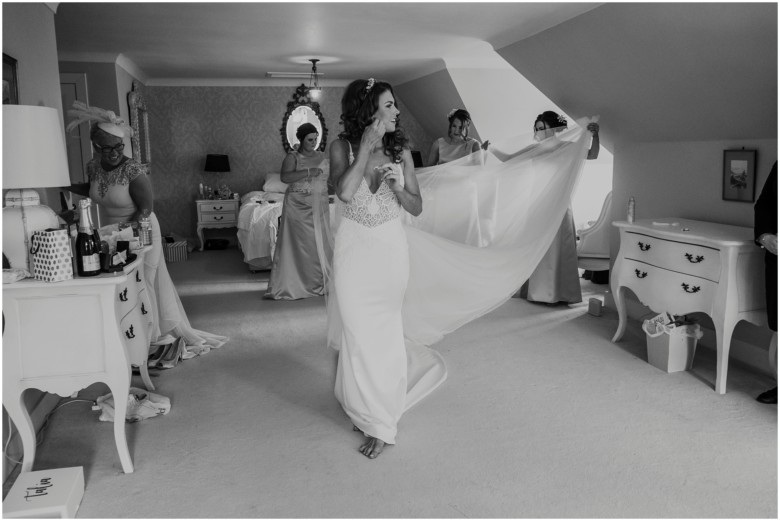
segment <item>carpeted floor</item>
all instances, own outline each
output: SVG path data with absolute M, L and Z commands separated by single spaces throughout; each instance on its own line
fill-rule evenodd
M 667 374 L 648 364 L 642 331 L 633 323 L 622 343 L 610 342 L 618 321 L 613 312 L 597 318 L 587 314 L 587 298 L 608 288 L 584 282 L 584 304 L 549 307 L 514 298 L 495 311 L 447 336 L 437 347 L 448 363 L 449 378 L 439 390 L 408 412 L 400 425 L 398 443 L 372 462 L 356 451 L 360 440 L 333 396 L 336 354 L 324 347 L 325 321 L 323 298 L 284 303 L 261 299 L 269 273 L 250 274 L 236 249 L 192 253 L 188 261 L 168 265 L 194 327 L 232 337 L 224 347 L 160 373 L 153 379 L 160 392 L 172 400 L 171 413 L 125 426 L 136 472 L 122 474 L 110 423 L 99 422 L 87 402 L 60 407 L 51 417 L 36 457 L 35 469 L 84 466 L 86 487 L 78 518 L 777 518 L 777 407 L 758 404 L 753 396 L 774 384 L 769 377 L 730 365 L 727 395 L 714 393 L 714 353 L 699 348 L 692 371 Z M 79 395 L 93 400 L 107 391 L 99 383 Z

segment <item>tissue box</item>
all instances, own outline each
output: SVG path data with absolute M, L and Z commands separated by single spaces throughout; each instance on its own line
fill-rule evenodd
M 74 518 L 81 502 L 84 490 L 84 476 L 82 467 L 64 468 L 30 472 L 22 472 L 17 478 L 3 502 L 3 517 L 8 518 Z
M 164 256 L 167 262 L 186 261 L 188 252 L 187 249 L 187 241 L 183 240 L 170 243 L 164 242 L 163 243 Z

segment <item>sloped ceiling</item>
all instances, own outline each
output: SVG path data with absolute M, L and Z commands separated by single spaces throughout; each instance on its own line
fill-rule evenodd
M 348 80 L 379 75 L 395 83 L 443 69 L 442 57 L 481 41 L 503 46 L 546 29 L 596 7 L 599 3 L 531 2 L 464 2 L 444 3 L 398 2 L 301 3 L 297 2 L 191 3 L 66 2 L 60 4 L 55 18 L 58 50 L 62 61 L 114 61 L 120 53 L 137 66 L 147 78 L 140 78 L 153 86 L 158 79 L 239 79 L 248 80 L 264 78 L 267 72 L 308 72 L 311 67 L 308 58 L 321 59 L 319 70 L 326 80 L 333 78 Z
M 609 3 L 522 41 L 498 49 L 498 53 L 566 112 L 575 117 L 600 113 L 608 140 L 630 140 L 643 142 L 777 138 L 777 76 L 778 72 L 777 3 L 689 3 Z

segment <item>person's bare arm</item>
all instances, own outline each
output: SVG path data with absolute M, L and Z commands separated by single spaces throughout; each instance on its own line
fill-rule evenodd
M 146 174 L 141 174 L 129 184 L 129 193 L 137 208 L 135 215 L 133 216 L 133 220 L 137 220 L 143 217 L 148 217 L 153 210 L 153 192 L 151 182 L 149 178 Z

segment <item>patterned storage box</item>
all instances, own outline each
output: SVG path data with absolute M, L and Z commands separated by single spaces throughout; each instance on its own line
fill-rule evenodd
M 167 262 L 186 261 L 188 252 L 187 247 L 187 240 L 179 241 L 171 243 L 163 242 L 164 256 Z
M 33 233 L 31 250 L 33 263 L 33 276 L 37 279 L 49 282 L 54 282 L 73 279 L 73 271 L 71 242 L 66 229 L 49 230 L 38 230 Z

